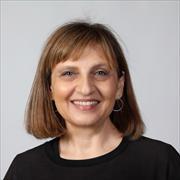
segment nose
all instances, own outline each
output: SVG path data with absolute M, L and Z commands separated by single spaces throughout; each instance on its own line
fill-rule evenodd
M 86 96 L 91 95 L 95 90 L 95 86 L 93 81 L 90 77 L 86 76 L 85 77 L 81 77 L 79 81 L 77 86 L 77 90 L 81 95 Z

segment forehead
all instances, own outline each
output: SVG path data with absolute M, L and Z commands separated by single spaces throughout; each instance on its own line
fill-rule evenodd
M 115 60 L 111 57 L 107 55 L 107 51 L 106 53 L 101 46 L 97 45 L 91 46 L 93 45 L 85 47 L 82 51 L 79 52 L 78 50 L 77 52 L 75 51 L 71 53 L 69 57 L 66 60 L 62 61 L 61 61 L 57 64 L 70 65 L 77 65 L 82 66 L 84 65 L 85 67 L 90 66 L 98 65 L 99 64 L 103 64 L 109 66 L 112 70 L 115 66 Z
M 111 68 L 109 62 L 103 53 L 101 49 L 97 48 L 87 47 L 89 48 L 86 48 L 78 59 L 75 59 L 72 57 L 63 62 L 58 63 L 56 67 L 74 67 L 86 69 L 96 67 L 107 67 Z

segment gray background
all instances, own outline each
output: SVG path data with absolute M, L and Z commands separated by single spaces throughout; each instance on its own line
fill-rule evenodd
M 179 132 L 180 128 L 179 117 L 179 18 L 179 1 L 98 1 L 85 2 L 81 1 L 41 1 L 37 2 L 33 1 L 26 2 L 20 1 L 2 1 L 1 6 L 1 102 L 1 178 L 3 177 L 15 155 L 28 149 L 38 145 L 46 140 L 38 140 L 27 134 L 24 129 L 24 123 L 23 119 L 25 106 L 31 86 L 39 57 L 45 40 L 54 29 L 66 21 L 77 19 L 88 19 L 97 22 L 108 24 L 118 33 L 123 41 L 123 46 L 128 62 L 138 102 L 147 128 L 145 135 L 154 138 L 164 141 L 171 144 L 179 151 L 180 149 L 180 141 Z

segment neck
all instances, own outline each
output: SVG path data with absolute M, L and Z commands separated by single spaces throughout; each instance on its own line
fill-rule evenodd
M 111 119 L 107 119 L 103 125 L 102 124 L 98 127 L 94 128 L 68 128 L 68 133 L 60 139 L 60 151 L 61 156 L 65 158 L 76 159 L 81 159 L 93 157 L 104 154 L 111 151 L 112 150 L 116 147 L 118 146 L 122 139 L 122 135 L 115 127 L 110 120 Z

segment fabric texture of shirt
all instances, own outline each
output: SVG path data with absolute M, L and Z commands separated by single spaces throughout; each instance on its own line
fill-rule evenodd
M 154 140 L 143 136 L 137 140 L 131 140 L 130 141 L 128 137 L 124 137 L 121 143 L 112 151 L 101 156 L 89 159 L 81 160 L 72 160 L 64 159 L 59 156 L 59 138 L 56 138 L 45 143 L 39 146 L 27 151 L 20 154 L 16 156 L 8 170 L 3 180 L 136 180 L 134 179 L 143 180 L 180 180 L 180 156 L 176 150 L 170 145 L 160 141 Z

